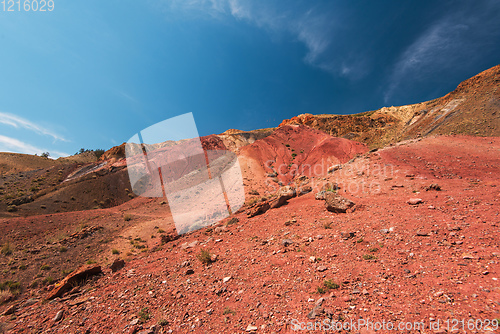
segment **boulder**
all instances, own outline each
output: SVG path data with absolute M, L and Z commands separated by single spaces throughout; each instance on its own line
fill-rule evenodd
M 81 281 L 86 279 L 92 276 L 97 275 L 102 273 L 101 266 L 93 264 L 91 265 L 84 265 L 77 269 L 73 272 L 67 276 L 60 282 L 56 284 L 54 288 L 50 293 L 47 298 L 48 300 L 63 296 L 65 292 L 70 290 Z
M 115 259 L 110 268 L 113 271 L 111 272 L 115 272 L 121 269 L 125 266 L 125 261 L 122 259 Z
M 300 186 L 298 190 L 298 196 L 301 196 L 310 192 L 312 192 L 312 187 L 309 185 L 302 185 L 304 186 Z
M 419 198 L 412 198 L 408 200 L 407 203 L 411 205 L 417 205 L 423 203 L 423 200 Z
M 271 207 L 269 203 L 270 202 L 262 202 L 253 206 L 247 213 L 248 218 L 250 218 L 264 213 L 270 209 Z
M 275 199 L 270 202 L 270 208 L 277 208 L 287 203 L 288 199 L 290 199 L 296 196 L 296 189 L 293 187 L 289 186 L 285 186 L 280 188 L 276 194 L 277 196 Z
M 331 212 L 338 213 L 345 213 L 347 210 L 355 205 L 355 203 L 350 200 L 332 192 L 326 192 L 325 195 L 325 201 L 326 209 Z

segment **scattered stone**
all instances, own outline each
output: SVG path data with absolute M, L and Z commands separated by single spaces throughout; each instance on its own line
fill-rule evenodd
M 125 266 L 125 261 L 122 259 L 115 259 L 109 268 L 113 271 L 111 272 L 115 272 L 121 269 Z
M 471 260 L 476 258 L 471 254 L 467 253 L 466 253 L 465 252 L 462 256 L 463 259 L 467 259 Z
M 314 319 L 319 315 L 322 313 L 323 313 L 322 304 L 324 300 L 323 296 L 316 301 L 315 305 L 308 315 L 306 316 L 310 319 Z
M 423 200 L 419 198 L 412 198 L 408 200 L 407 203 L 411 205 L 417 205 L 423 203 Z
M 218 257 L 218 255 L 216 254 L 212 254 L 210 260 L 212 263 L 217 261 Z
M 194 270 L 190 268 L 186 270 L 185 273 L 186 277 L 188 275 L 190 275 L 194 274 Z
M 427 191 L 432 191 L 430 190 L 437 191 L 441 191 L 441 187 L 437 184 L 434 183 L 430 185 L 423 188 Z
M 57 322 L 61 320 L 63 316 L 64 312 L 65 311 L 61 310 L 60 311 L 59 310 L 53 319 L 54 322 Z
M 342 165 L 338 164 L 339 165 L 334 165 L 328 168 L 327 172 L 329 173 L 333 173 L 333 172 L 341 169 L 342 167 Z
M 31 298 L 27 300 L 25 300 L 27 301 L 23 303 L 23 307 L 28 307 L 37 303 L 39 301 L 36 299 Z
M 425 232 L 418 231 L 416 234 L 418 236 L 429 236 L 429 233 Z
M 251 324 L 249 324 L 246 329 L 247 332 L 257 331 L 258 329 L 258 327 Z
M 290 186 L 284 186 L 279 189 L 277 193 L 276 192 L 277 197 L 270 202 L 270 208 L 277 208 L 287 204 L 288 200 L 296 196 L 296 189 Z
M 303 185 L 298 188 L 298 196 L 301 196 L 306 194 L 312 192 L 313 189 L 312 188 L 310 185 Z
M 335 193 L 331 192 L 326 192 L 325 197 L 325 201 L 326 209 L 331 212 L 338 213 L 345 213 L 347 210 L 355 205 L 355 203 L 346 198 L 343 197 Z
M 62 297 L 63 294 L 71 289 L 80 282 L 93 276 L 97 275 L 102 274 L 101 266 L 93 264 L 82 266 L 64 278 L 61 282 L 57 283 L 47 298 L 48 300 L 53 299 L 57 297 Z
M 12 305 L 6 309 L 3 313 L 4 317 L 5 316 L 9 315 L 14 314 L 17 309 L 17 305 L 13 304 L 15 305 Z
M 195 247 L 197 244 L 198 246 L 199 241 L 195 240 L 196 241 L 193 241 L 189 243 L 190 242 L 184 242 L 186 243 L 181 244 L 180 248 L 181 247 L 182 250 L 183 248 L 183 250 Z
M 355 232 L 340 232 L 340 236 L 345 240 L 350 239 L 355 237 Z
M 319 266 L 315 269 L 319 272 L 323 272 L 327 270 L 328 268 L 326 266 L 322 265 L 320 266 Z
M 317 193 L 316 192 L 315 199 L 318 200 L 324 200 L 325 198 L 326 191 L 322 190 L 324 191 L 321 191 Z
M 218 233 L 219 234 L 223 232 L 226 232 L 228 230 L 226 226 L 224 225 L 222 226 L 218 226 L 214 229 L 214 233 Z
M 271 207 L 268 201 L 265 202 L 259 203 L 253 206 L 247 213 L 247 217 L 250 218 L 264 213 L 268 211 Z
M 316 257 L 312 256 L 309 258 L 309 262 L 314 263 L 316 262 Z
M 224 277 L 223 279 L 223 283 L 227 283 L 231 278 L 231 276 L 227 276 L 229 277 Z
M 293 242 L 291 239 L 285 239 L 283 241 L 282 239 L 282 244 L 285 248 L 286 247 L 290 245 L 294 243 Z
M 434 297 L 439 297 L 443 295 L 444 295 L 444 291 L 439 291 L 434 293 Z
M 385 229 L 381 229 L 380 232 L 384 234 L 388 234 L 390 232 L 389 229 L 383 228 Z

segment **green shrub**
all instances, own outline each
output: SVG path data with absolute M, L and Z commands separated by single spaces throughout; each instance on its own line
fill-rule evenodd
M 13 251 L 11 247 L 9 242 L 7 242 L 2 246 L 1 253 L 2 254 L 6 256 L 11 255 Z
M 324 282 L 324 286 L 328 289 L 338 289 L 340 286 L 332 281 L 333 280 L 325 280 Z
M 141 322 L 145 322 L 149 320 L 151 317 L 150 312 L 149 314 L 149 309 L 146 307 L 145 307 L 141 309 L 138 314 L 141 321 Z
M 212 261 L 211 259 L 212 255 L 211 255 L 209 250 L 205 250 L 203 249 L 199 252 L 201 253 L 197 255 L 197 257 L 202 263 L 206 264 L 210 264 Z
M 228 307 L 226 307 L 223 312 L 223 315 L 231 314 L 235 315 L 236 313 L 235 311 Z

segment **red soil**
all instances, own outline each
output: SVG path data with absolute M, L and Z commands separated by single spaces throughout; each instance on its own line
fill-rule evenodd
M 440 320 L 441 333 L 446 327 L 446 321 L 469 319 L 492 320 L 500 317 L 499 262 L 500 252 L 499 213 L 500 138 L 436 137 L 403 144 L 361 156 L 329 175 L 312 179 L 312 183 L 337 182 L 341 188 L 339 193 L 355 202 L 354 210 L 341 215 L 326 211 L 323 201 L 315 200 L 313 193 L 289 200 L 289 204 L 249 219 L 242 213 L 236 215 L 238 223 L 199 230 L 159 247 L 159 237 L 150 242 L 150 250 L 130 260 L 122 270 L 112 274 L 108 269 L 104 277 L 90 281 L 75 294 L 47 303 L 23 304 L 29 297 L 40 301 L 47 293 L 42 290 L 30 290 L 19 297 L 14 315 L 2 316 L 0 321 L 8 322 L 12 333 L 46 332 L 55 333 L 134 333 L 143 328 L 165 333 L 232 333 L 245 331 L 249 325 L 256 326 L 259 333 L 292 333 L 292 324 L 328 319 L 357 322 L 360 318 L 393 323 L 423 321 L 426 327 L 422 332 L 428 334 L 430 321 Z M 136 213 L 146 209 L 152 213 L 163 207 L 157 202 L 135 199 L 123 205 L 135 206 Z M 218 256 L 214 263 L 205 266 L 197 258 L 203 248 Z M 255 147 L 245 151 L 262 165 L 268 157 Z M 306 316 L 323 296 L 322 310 L 313 321 Z M 289 141 L 292 148 L 309 147 L 313 143 Z M 283 149 L 275 153 L 283 162 L 290 153 Z M 418 205 L 409 205 L 407 201 L 416 196 L 424 201 Z M 340 285 L 338 289 L 324 287 L 325 279 Z M 441 191 L 423 189 L 433 183 L 441 187 Z M 104 225 L 111 219 L 104 213 L 99 221 Z M 64 311 L 61 321 L 53 319 L 60 310 Z M 293 241 L 289 246 L 282 246 L 284 238 Z M 353 333 L 374 333 L 357 328 Z M 273 141 L 265 144 L 273 148 Z M 192 248 L 185 246 L 195 241 Z

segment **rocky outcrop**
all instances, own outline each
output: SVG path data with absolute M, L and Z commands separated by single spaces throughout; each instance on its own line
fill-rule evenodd
M 81 281 L 87 279 L 92 276 L 102 274 L 101 266 L 92 264 L 94 265 L 86 265 L 82 266 L 67 276 L 60 282 L 56 284 L 54 288 L 49 294 L 46 299 L 48 300 L 63 296 L 65 292 L 70 290 L 77 284 Z
M 326 209 L 331 212 L 338 213 L 344 213 L 349 209 L 355 205 L 355 203 L 348 199 L 337 194 L 333 192 L 326 192 L 324 196 Z

